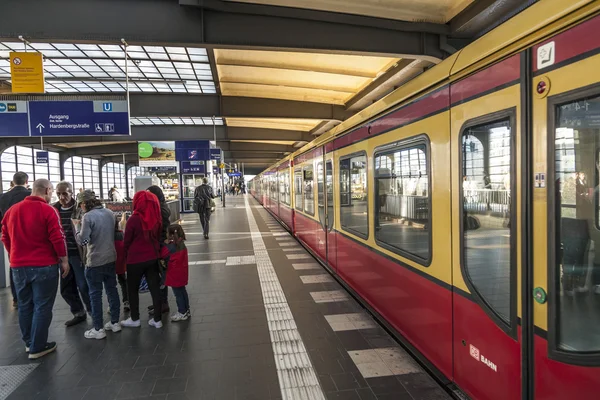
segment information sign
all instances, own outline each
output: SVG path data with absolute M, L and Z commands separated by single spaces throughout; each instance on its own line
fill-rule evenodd
M 232 172 L 228 173 L 228 176 L 233 177 L 241 177 L 242 175 L 242 173 L 240 172 Z
M 12 93 L 45 93 L 44 78 L 43 61 L 42 54 L 38 52 L 10 52 L 11 83 Z
M 188 162 L 185 161 L 181 162 L 181 172 L 182 174 L 193 173 L 205 173 L 206 171 L 204 163 L 200 164 L 192 164 L 192 162 Z
M 218 149 L 210 149 L 210 159 L 213 160 L 221 160 L 221 149 L 217 148 Z
M 110 135 L 126 135 L 130 134 L 127 101 L 29 101 L 30 128 L 31 136 L 73 136 Z
M 36 154 L 36 164 L 48 164 L 49 160 L 49 155 L 48 151 L 37 151 Z
M 27 106 L 27 101 L 0 101 L 0 137 L 12 137 L 29 136 L 29 130 Z

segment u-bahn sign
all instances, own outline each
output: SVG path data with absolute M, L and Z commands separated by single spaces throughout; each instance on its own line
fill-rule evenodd
M 101 136 L 126 135 L 130 134 L 127 102 L 123 100 L 79 101 L 6 101 L 0 100 L 0 137 L 45 136 Z

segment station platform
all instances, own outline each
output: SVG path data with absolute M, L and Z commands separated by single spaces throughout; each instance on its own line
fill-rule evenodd
M 193 316 L 188 321 L 173 323 L 163 314 L 164 327 L 158 330 L 147 325 L 148 315 L 142 314 L 142 328 L 124 329 L 118 333 L 108 332 L 105 340 L 84 339 L 84 331 L 90 327 L 92 320 L 67 329 L 63 323 L 72 317 L 63 299 L 57 296 L 49 340 L 58 342 L 58 350 L 36 362 L 29 362 L 20 337 L 17 313 L 12 307 L 9 289 L 0 289 L 0 400 L 33 400 L 152 399 L 156 400 L 239 399 L 439 400 L 452 398 L 369 315 L 321 265 L 250 196 L 229 196 L 226 208 L 218 207 L 212 217 L 209 241 L 203 238 L 197 215 L 184 214 L 182 224 L 186 232 L 190 264 L 190 282 L 188 289 Z M 142 311 L 151 302 L 149 294 L 141 294 L 140 301 Z M 170 292 L 171 310 L 175 311 L 175 300 Z

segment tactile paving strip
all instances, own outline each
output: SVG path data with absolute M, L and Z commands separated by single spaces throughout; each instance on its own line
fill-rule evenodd
M 297 326 L 265 245 L 252 212 L 247 197 L 245 202 L 260 283 L 269 329 L 278 377 L 283 400 L 325 400 L 325 397 L 303 342 L 298 331 Z
M 27 365 L 0 366 L 0 400 L 5 400 L 14 390 L 18 388 L 20 384 L 24 382 L 27 377 L 39 364 L 31 364 Z

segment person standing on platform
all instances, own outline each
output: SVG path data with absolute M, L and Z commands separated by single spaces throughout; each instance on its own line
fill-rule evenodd
M 81 211 L 78 207 L 73 196 L 73 187 L 70 182 L 62 181 L 56 185 L 56 194 L 59 201 L 52 205 L 59 213 L 61 220 L 61 224 L 66 237 L 68 256 L 70 271 L 68 276 L 60 279 L 60 292 L 62 297 L 70 307 L 70 310 L 74 317 L 64 323 L 68 327 L 73 326 L 85 321 L 87 316 L 86 311 L 91 314 L 92 310 L 90 300 L 89 291 L 81 256 L 81 250 L 76 241 L 72 220 L 76 220 L 80 219 Z
M 19 203 L 7 210 L 2 221 L 2 231 L 1 238 L 9 254 L 10 266 L 17 294 L 19 323 L 26 352 L 29 352 L 29 359 L 37 359 L 56 350 L 56 342 L 48 342 L 48 332 L 53 316 L 52 311 L 58 289 L 59 265 L 64 279 L 69 273 L 69 265 L 65 237 L 58 212 L 49 204 L 53 190 L 52 184 L 46 178 L 34 181 L 32 194 Z
M 141 191 L 136 193 L 133 199 L 133 213 L 128 220 L 125 231 L 124 246 L 127 263 L 127 282 L 131 312 L 130 317 L 120 323 L 124 327 L 137 327 L 141 326 L 139 304 L 139 288 L 142 276 L 146 277 L 155 310 L 160 309 L 162 305 L 160 294 L 159 259 L 160 250 L 159 243 L 162 227 L 159 201 L 156 196 L 147 191 Z M 161 313 L 154 313 L 154 318 L 149 320 L 149 325 L 158 328 L 162 328 Z
M 188 253 L 185 243 L 186 238 L 182 227 L 178 224 L 173 224 L 168 227 L 168 235 L 169 241 L 167 245 L 170 254 L 166 276 L 165 284 L 172 288 L 176 301 L 178 311 L 171 316 L 171 321 L 177 322 L 186 320 L 191 317 L 189 298 L 186 288 L 189 276 Z
M 85 262 L 85 275 L 89 287 L 92 312 L 93 328 L 85 332 L 84 337 L 90 339 L 102 339 L 106 337 L 106 330 L 117 332 L 122 331 L 119 323 L 120 311 L 120 300 L 118 295 L 115 264 L 117 256 L 114 243 L 116 219 L 112 211 L 103 207 L 101 201 L 97 199 L 94 192 L 90 190 L 86 190 L 77 196 L 77 202 L 84 212 L 81 220 L 73 220 L 77 244 L 85 248 L 86 257 Z M 110 309 L 111 321 L 104 326 L 103 322 L 102 291 L 104 285 Z
M 209 239 L 209 230 L 211 211 L 211 200 L 215 197 L 211 186 L 208 185 L 208 180 L 205 176 L 202 180 L 203 183 L 195 189 L 194 200 L 197 205 L 197 209 L 199 214 L 204 236 L 205 239 Z
M 31 194 L 31 190 L 27 189 L 28 181 L 28 175 L 23 172 L 18 172 L 13 175 L 12 185 L 8 192 L 0 195 L 0 221 L 1 221 L 9 208 L 25 199 L 25 198 Z M 17 295 L 13 279 L 12 273 L 9 273 L 10 279 L 10 284 L 13 301 L 13 307 L 18 307 Z
M 159 240 L 159 247 L 164 244 L 167 238 L 167 230 L 170 225 L 170 217 L 171 213 L 162 190 L 159 186 L 154 185 L 147 188 L 148 191 L 156 196 L 159 201 L 161 214 L 162 228 Z M 161 289 L 162 313 L 168 313 L 170 310 L 168 300 L 168 289 L 165 285 L 165 274 L 161 274 Z M 149 314 L 154 315 L 154 305 L 148 307 Z

